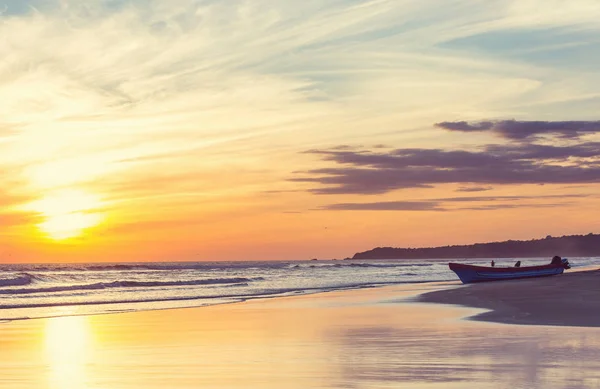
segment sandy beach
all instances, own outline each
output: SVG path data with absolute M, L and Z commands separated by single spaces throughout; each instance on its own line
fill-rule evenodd
M 473 319 L 487 321 L 515 324 L 569 326 L 600 327 L 600 270 L 591 270 L 569 273 L 555 277 L 476 284 L 463 287 L 431 292 L 419 296 L 418 300 L 422 302 L 428 302 L 460 305 L 485 309 L 490 311 L 476 315 Z
M 505 325 L 461 320 L 482 311 L 445 305 L 413 303 L 415 296 L 424 292 L 456 287 L 457 283 L 434 283 L 376 288 L 254 301 L 211 307 L 15 321 L 0 323 L 0 387 L 10 389 L 46 388 L 51 389 L 107 388 L 122 389 L 166 388 L 388 388 L 600 388 L 600 329 Z M 442 292 L 453 295 L 466 287 Z

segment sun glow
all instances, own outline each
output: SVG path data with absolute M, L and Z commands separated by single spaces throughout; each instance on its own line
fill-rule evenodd
M 96 226 L 101 223 L 104 217 L 98 210 L 101 206 L 102 202 L 97 196 L 78 190 L 62 190 L 50 194 L 39 200 L 33 202 L 28 205 L 26 209 L 39 213 L 45 220 L 38 224 L 39 229 L 49 237 L 55 240 L 62 240 L 77 237 L 83 234 L 86 229 Z

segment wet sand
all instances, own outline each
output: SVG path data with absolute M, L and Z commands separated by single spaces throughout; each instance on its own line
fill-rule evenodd
M 432 304 L 410 303 L 416 294 L 450 286 L 446 284 L 422 284 L 337 292 L 200 308 L 4 322 L 0 324 L 0 387 L 11 389 L 143 389 L 161 388 L 292 389 L 323 388 L 349 389 L 420 388 L 600 388 L 600 329 L 501 325 L 461 320 L 479 310 Z
M 600 270 L 569 273 L 553 277 L 475 284 L 452 289 L 436 291 L 419 296 L 418 301 L 427 302 L 460 305 L 491 310 L 472 317 L 476 320 L 515 324 L 569 326 L 600 327 Z

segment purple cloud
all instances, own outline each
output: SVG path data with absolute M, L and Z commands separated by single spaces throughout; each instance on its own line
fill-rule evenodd
M 471 124 L 465 121 L 459 121 L 457 122 L 444 122 L 436 123 L 435 126 L 441 128 L 451 131 L 470 132 L 478 132 L 490 130 L 494 129 L 494 122 L 489 121 L 477 122 Z
M 520 202 L 526 200 L 555 199 L 583 198 L 589 195 L 566 194 L 566 195 L 520 196 L 485 196 L 463 197 L 450 197 L 424 200 L 406 201 L 378 201 L 367 203 L 342 203 L 325 205 L 319 210 L 338 211 L 447 211 L 470 210 L 484 211 L 500 209 L 521 208 L 545 208 L 565 206 L 572 203 L 526 203 Z M 459 208 L 446 208 L 453 203 L 488 203 L 495 202 L 494 204 L 475 205 Z
M 567 206 L 573 203 L 550 203 L 548 204 L 496 204 L 477 206 L 462 208 L 460 210 L 490 211 L 497 210 L 501 210 L 519 208 L 551 208 Z
M 493 189 L 493 187 L 487 187 L 475 186 L 473 187 L 461 187 L 456 190 L 456 192 L 477 192 L 488 191 Z
M 435 201 L 390 201 L 388 202 L 358 203 L 340 203 L 327 205 L 319 209 L 324 210 L 366 210 L 389 211 L 443 211 L 444 209 L 440 207 L 440 203 Z
M 336 166 L 306 171 L 303 177 L 294 177 L 292 181 L 315 183 L 320 185 L 310 191 L 317 194 L 379 194 L 405 188 L 429 187 L 441 184 L 456 184 L 482 186 L 510 184 L 584 184 L 600 182 L 600 142 L 589 142 L 570 146 L 553 146 L 530 144 L 490 145 L 474 151 L 431 149 L 399 149 L 387 151 L 345 150 L 322 150 L 310 151 L 326 161 L 334 162 Z
M 559 203 L 524 203 L 519 201 L 528 200 L 551 199 L 583 198 L 590 196 L 586 195 L 567 194 L 569 195 L 516 196 L 492 196 L 440 198 L 416 201 L 391 201 L 360 203 L 341 203 L 325 205 L 319 210 L 345 210 L 390 211 L 438 211 L 473 210 L 492 210 L 518 208 L 544 208 L 565 206 L 571 204 L 567 202 Z M 453 203 L 486 203 L 489 202 L 496 202 L 493 204 L 476 205 L 458 208 L 446 208 Z
M 436 123 L 435 126 L 449 131 L 470 132 L 480 132 L 489 131 L 507 139 L 516 140 L 523 140 L 529 138 L 547 134 L 554 135 L 567 139 L 576 139 L 583 135 L 590 134 L 600 133 L 600 121 L 529 121 L 504 120 L 500 121 L 491 121 L 475 122 L 471 123 L 463 121 L 455 122 L 444 122 Z
M 469 196 L 459 197 L 441 198 L 433 199 L 433 201 L 442 202 L 480 202 L 503 201 L 517 201 L 528 200 L 551 199 L 583 198 L 590 197 L 586 194 L 561 194 L 559 195 L 550 195 L 528 196 L 517 196 L 519 195 L 511 196 Z
M 435 204 L 429 203 L 408 205 L 403 202 L 388 202 L 386 203 L 347 203 L 333 204 L 322 207 L 320 210 L 351 211 L 436 211 L 443 211 L 447 212 L 452 211 L 470 210 L 481 211 L 488 211 L 509 209 L 522 208 L 550 208 L 561 207 L 571 205 L 571 203 L 528 204 L 495 204 L 475 206 L 449 209 L 444 207 L 440 204 Z

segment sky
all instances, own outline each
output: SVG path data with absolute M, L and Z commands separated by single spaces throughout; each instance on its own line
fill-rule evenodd
M 595 0 L 305 0 L 177 0 L 0 0 L 0 262 L 255 260 L 341 258 L 378 246 L 419 247 L 600 232 L 600 116 L 597 108 L 600 101 L 600 3 Z

